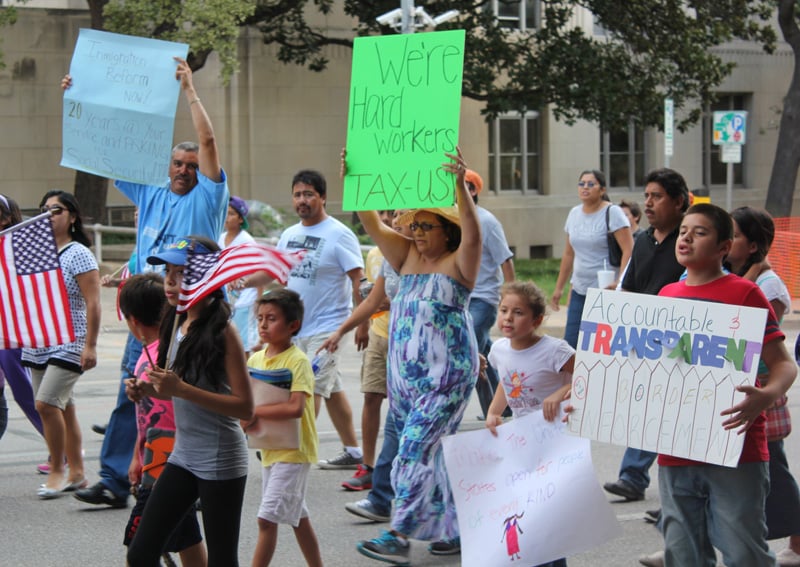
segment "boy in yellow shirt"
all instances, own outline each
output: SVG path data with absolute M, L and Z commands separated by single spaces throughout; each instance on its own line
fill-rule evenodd
M 267 449 L 261 451 L 262 470 L 262 499 L 258 514 L 259 533 L 252 565 L 258 567 L 269 565 L 276 547 L 279 523 L 292 525 L 299 546 L 309 566 L 322 566 L 319 544 L 305 503 L 305 497 L 310 466 L 317 461 L 318 440 L 315 423 L 314 396 L 314 377 L 309 360 L 301 350 L 292 344 L 292 338 L 301 328 L 303 316 L 303 304 L 298 294 L 288 289 L 278 289 L 257 300 L 256 305 L 259 336 L 265 348 L 252 355 L 248 361 L 248 367 L 260 370 L 282 371 L 292 378 L 289 401 L 255 406 L 253 421 L 243 424 L 245 431 L 261 419 L 276 421 L 300 418 L 300 439 L 298 449 Z

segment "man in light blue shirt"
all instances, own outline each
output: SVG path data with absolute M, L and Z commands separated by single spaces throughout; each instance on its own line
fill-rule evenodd
M 191 69 L 186 61 L 177 58 L 176 75 L 189 107 L 198 142 L 184 142 L 177 144 L 172 151 L 168 179 L 163 186 L 152 186 L 116 180 L 114 185 L 137 206 L 139 215 L 132 273 L 139 273 L 154 268 L 146 265 L 146 259 L 163 247 L 187 235 L 201 235 L 215 241 L 222 231 L 229 195 L 225 173 L 221 167 L 213 127 L 193 85 Z M 134 376 L 134 368 L 142 350 L 141 343 L 129 334 L 122 362 L 122 378 L 116 406 L 111 415 L 106 431 L 100 457 L 101 466 L 100 481 L 89 487 L 75 492 L 75 498 L 87 503 L 121 508 L 127 505 L 129 490 L 128 469 L 136 438 L 135 405 L 125 396 L 124 379 Z

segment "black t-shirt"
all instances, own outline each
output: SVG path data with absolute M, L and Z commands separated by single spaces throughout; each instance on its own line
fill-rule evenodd
M 675 255 L 675 247 L 680 227 L 676 226 L 674 230 L 660 243 L 655 240 L 653 227 L 649 228 L 635 240 L 629 264 L 622 283 L 622 289 L 626 291 L 655 295 L 659 292 L 664 285 L 678 281 L 685 268 L 677 262 Z

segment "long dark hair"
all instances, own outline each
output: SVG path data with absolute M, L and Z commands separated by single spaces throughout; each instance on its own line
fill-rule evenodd
M 772 218 L 766 211 L 744 206 L 733 210 L 730 215 L 736 222 L 741 232 L 748 241 L 756 245 L 756 249 L 748 258 L 738 275 L 742 275 L 747 272 L 752 265 L 764 260 L 773 242 L 775 233 L 775 226 Z
M 3 222 L 8 222 L 7 228 L 16 224 L 22 221 L 22 217 L 20 209 L 17 203 L 12 199 L 3 195 L 0 201 L 0 225 Z M 4 230 L 1 227 L 0 230 Z
M 446 239 L 446 247 L 449 252 L 457 250 L 460 245 L 461 239 L 461 229 L 459 225 L 451 221 L 442 215 L 436 214 L 436 216 L 442 225 Z
M 61 205 L 62 205 L 71 213 L 75 215 L 75 219 L 70 232 L 71 239 L 87 247 L 91 246 L 91 240 L 84 228 L 83 221 L 78 202 L 73 194 L 58 189 L 54 189 L 45 193 L 40 202 L 39 207 L 45 206 L 46 201 L 52 197 L 56 197 Z
M 231 310 L 220 287 L 207 296 L 207 304 L 192 323 L 179 345 L 171 369 L 189 384 L 198 385 L 201 377 L 205 377 L 209 386 L 220 392 L 227 383 L 225 375 L 225 342 L 224 333 L 229 321 Z M 162 368 L 167 368 L 168 349 L 173 338 L 172 333 L 175 318 L 178 317 L 178 324 L 182 324 L 186 318 L 186 312 L 178 315 L 174 306 L 166 312 L 160 328 L 160 339 L 157 364 Z M 216 243 L 209 239 L 197 236 L 190 236 L 186 239 L 201 244 L 212 252 L 220 249 Z

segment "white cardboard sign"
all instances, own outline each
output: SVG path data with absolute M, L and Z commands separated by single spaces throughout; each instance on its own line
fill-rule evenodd
M 612 510 L 597 481 L 591 460 L 590 441 L 567 434 L 560 417 L 553 423 L 545 422 L 541 410 L 498 427 L 498 437 L 492 436 L 488 429 L 461 433 L 443 438 L 443 452 L 456 506 L 462 544 L 462 565 L 466 567 L 487 567 L 515 565 L 536 565 L 579 553 L 603 544 L 621 533 L 621 529 Z
M 744 394 L 735 390 L 736 386 L 754 383 L 762 346 L 767 310 L 748 307 L 631 293 L 590 289 L 587 295 L 579 335 L 572 389 L 573 412 L 569 420 L 568 431 L 586 438 L 714 464 L 736 467 L 745 438 L 734 430 L 725 431 L 721 424 L 726 418 L 719 413 L 743 400 Z

